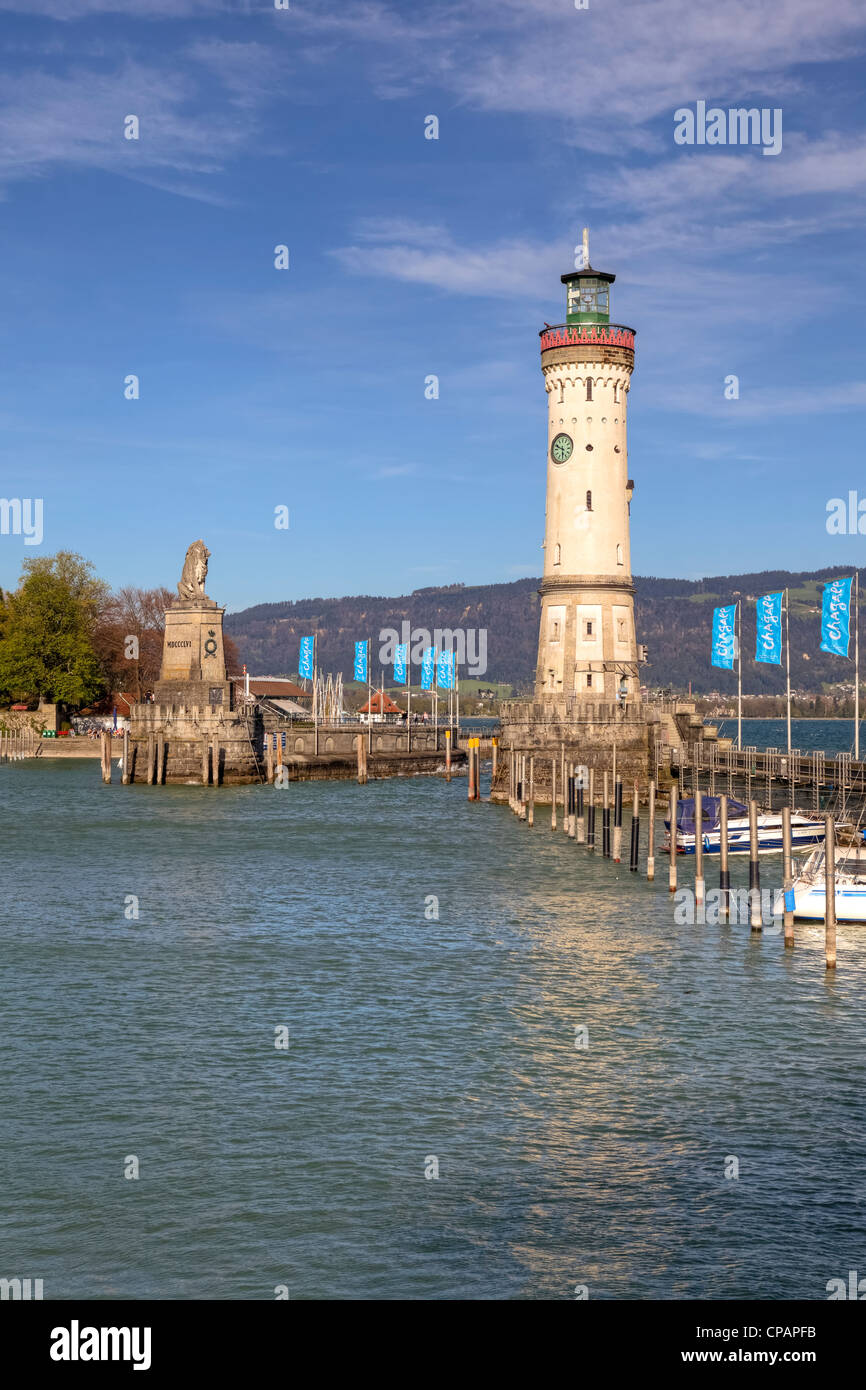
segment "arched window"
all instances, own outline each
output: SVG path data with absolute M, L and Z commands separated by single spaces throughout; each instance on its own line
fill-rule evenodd
M 623 558 L 623 549 L 621 544 L 617 544 L 616 551 L 616 560 L 618 565 L 622 565 L 624 563 Z
M 592 511 L 592 494 L 589 489 L 586 493 L 586 511 Z
M 588 402 L 593 400 L 592 387 L 593 385 L 591 376 L 586 379 L 586 399 Z
M 554 564 L 557 565 L 561 563 L 561 546 L 558 542 L 554 548 Z
M 619 382 L 615 382 L 613 385 L 613 400 L 615 404 L 619 404 Z

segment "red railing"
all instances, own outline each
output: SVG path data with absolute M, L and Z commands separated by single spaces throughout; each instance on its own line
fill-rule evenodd
M 550 326 L 540 332 L 541 350 L 580 344 L 595 344 L 621 347 L 633 350 L 635 330 L 622 325 L 588 324 L 562 325 Z

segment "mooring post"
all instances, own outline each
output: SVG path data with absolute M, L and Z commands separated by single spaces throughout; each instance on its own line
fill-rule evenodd
M 494 735 L 491 740 L 492 758 L 492 773 L 491 788 L 495 784 L 498 767 L 498 738 Z
M 826 815 L 825 820 L 825 954 L 826 966 L 828 970 L 836 968 L 836 908 L 835 891 L 836 887 L 835 876 L 835 823 L 832 815 Z
M 201 741 L 201 777 L 202 785 L 207 786 L 209 783 L 209 744 L 207 735 L 203 735 Z
M 782 808 L 782 839 L 784 914 L 783 919 L 784 941 L 785 947 L 794 947 L 794 906 L 792 850 L 791 807 L 787 805 Z
M 446 728 L 445 733 L 446 774 L 446 781 L 450 783 L 451 777 L 451 755 L 452 739 L 451 737 L 452 731 Z
M 613 861 L 619 863 L 621 859 L 622 839 L 622 826 L 623 792 L 621 776 L 616 776 L 614 783 L 614 816 L 613 839 Z
M 635 873 L 638 868 L 639 840 L 639 784 L 635 778 L 631 827 L 630 864 L 630 870 Z
M 123 735 L 123 756 L 122 785 L 128 785 L 131 779 L 131 758 L 129 730 L 124 728 Z
M 750 923 L 752 931 L 761 931 L 762 927 L 758 832 L 758 805 L 756 799 L 750 799 L 749 804 L 750 864 L 749 875 Z
M 528 823 L 531 828 L 534 823 L 534 755 L 529 755 L 529 793 L 528 816 Z
M 655 781 L 651 779 L 649 783 L 648 798 L 648 836 L 647 853 L 646 876 L 648 881 L 654 881 L 654 851 L 655 829 L 655 800 L 656 788 Z
M 677 780 L 673 779 L 669 795 L 670 852 L 669 875 L 669 892 L 674 893 L 677 887 L 677 854 L 678 848 L 677 815 L 678 787 Z
M 474 800 L 474 752 L 473 741 L 470 737 L 468 741 L 467 752 L 468 759 L 467 770 L 467 799 L 470 801 Z
M 522 820 L 528 821 L 528 755 L 523 752 L 520 756 L 520 762 L 521 768 L 520 775 L 521 797 L 520 816 Z
M 610 813 L 608 795 L 608 773 L 605 769 L 603 776 L 602 828 L 602 853 L 605 858 L 611 858 Z
M 551 759 L 551 830 L 555 832 L 557 825 L 556 802 L 556 759 Z
M 160 786 L 165 784 L 166 768 L 165 739 L 165 735 L 164 731 L 159 731 L 157 735 L 157 782 Z
M 110 742 L 111 736 L 108 731 L 103 730 L 101 734 L 101 760 L 102 782 L 108 784 L 111 782 L 111 746 Z
M 595 832 L 596 820 L 595 797 L 595 767 L 589 769 L 588 805 L 587 810 L 587 849 L 595 852 Z
M 147 784 L 153 784 L 154 780 L 155 766 L 155 736 L 152 732 L 147 734 L 147 771 L 146 780 Z
M 695 835 L 695 905 L 703 905 L 705 901 L 705 886 L 703 870 L 703 795 L 700 789 L 696 789 L 694 799 Z
M 567 810 L 565 832 L 570 838 L 575 838 L 576 831 L 575 826 L 574 781 L 574 764 L 570 760 L 567 764 Z
M 217 788 L 220 784 L 220 771 L 221 759 L 219 733 L 214 732 L 213 737 L 213 752 L 212 756 L 213 766 L 212 785 Z
M 583 765 L 579 765 L 575 786 L 576 839 L 581 844 L 586 842 L 585 804 L 584 771 Z
M 269 785 L 274 782 L 274 753 L 270 734 L 265 734 L 266 747 L 265 751 L 266 759 L 266 778 Z M 216 758 L 217 748 L 215 740 L 214 746 L 213 781 L 215 786 L 217 783 L 217 774 L 218 764 Z
M 563 829 L 567 834 L 567 789 L 566 785 L 567 769 L 564 740 L 561 744 L 560 767 L 560 782 L 562 803 Z
M 359 785 L 365 785 L 367 780 L 367 756 L 366 740 L 364 734 L 359 734 L 356 738 L 357 760 L 357 780 Z
M 723 793 L 720 799 L 720 868 L 719 883 L 721 898 L 721 912 L 724 920 L 729 922 L 730 914 L 730 877 L 728 865 L 729 846 L 728 841 L 728 795 Z

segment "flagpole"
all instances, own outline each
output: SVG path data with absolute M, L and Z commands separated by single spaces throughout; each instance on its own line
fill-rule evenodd
M 739 631 L 738 640 L 738 708 L 737 731 L 737 749 L 742 750 L 742 631 L 742 616 L 741 599 L 738 599 L 737 604 L 738 627 Z
M 318 756 L 318 683 L 317 660 L 317 635 L 314 633 L 314 665 L 313 688 L 314 730 L 314 746 L 315 756 Z
M 860 760 L 860 750 L 859 679 L 859 571 L 855 571 L 855 706 L 854 757 L 856 762 Z
M 407 752 L 411 751 L 411 638 L 406 649 L 406 674 L 407 696 Z
M 367 638 L 367 660 L 366 664 L 367 668 L 368 700 L 367 704 L 368 718 L 368 752 L 372 753 L 372 704 L 371 681 L 371 640 Z
M 789 620 L 789 590 L 785 588 L 785 611 L 786 651 L 786 682 L 787 704 L 787 753 L 790 758 L 792 741 L 791 734 L 791 694 L 790 671 L 790 643 Z

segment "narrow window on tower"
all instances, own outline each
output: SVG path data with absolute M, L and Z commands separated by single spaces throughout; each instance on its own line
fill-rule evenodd
M 552 641 L 559 641 L 560 631 L 560 624 L 558 620 L 554 620 L 552 624 Z
M 592 674 L 590 671 L 587 675 L 587 688 L 592 688 Z
M 592 493 L 588 490 L 586 493 L 586 511 L 592 511 Z
M 619 404 L 619 383 L 615 382 L 613 386 L 613 400 L 615 404 Z
M 592 378 L 586 378 L 586 400 L 591 402 L 593 398 L 592 389 Z
M 558 566 L 561 562 L 561 546 L 558 542 L 554 548 L 554 564 Z
M 593 620 L 584 620 L 584 638 L 592 640 L 593 638 Z
M 623 550 L 621 544 L 617 544 L 616 551 L 616 560 L 618 565 L 623 565 Z

